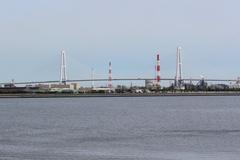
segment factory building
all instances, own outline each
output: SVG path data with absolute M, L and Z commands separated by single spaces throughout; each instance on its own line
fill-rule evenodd
M 151 90 L 155 90 L 159 88 L 160 87 L 159 82 L 158 82 L 154 80 L 145 80 L 145 88 Z
M 145 88 L 150 89 L 154 88 L 155 86 L 155 84 L 153 80 L 145 80 Z
M 78 83 L 73 83 L 69 84 L 40 84 L 36 85 L 37 88 L 38 86 L 40 90 L 45 91 L 59 92 L 69 90 L 70 92 L 70 90 L 74 91 L 78 91 L 80 87 L 80 84 Z
M 80 86 L 80 84 L 78 83 L 73 83 L 69 84 L 51 84 L 50 86 L 50 90 L 53 91 L 59 91 L 70 90 L 74 91 L 79 90 Z

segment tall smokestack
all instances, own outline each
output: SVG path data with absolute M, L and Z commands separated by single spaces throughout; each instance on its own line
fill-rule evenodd
M 156 81 L 157 87 L 160 87 L 160 56 L 161 55 L 157 54 L 157 59 L 156 72 Z
M 94 70 L 95 69 L 91 68 L 91 81 L 92 79 L 91 83 L 91 87 L 94 88 L 94 78 L 95 80 L 94 75 Z
M 112 65 L 110 61 L 109 63 L 109 71 L 108 84 L 109 89 L 113 88 L 112 87 Z

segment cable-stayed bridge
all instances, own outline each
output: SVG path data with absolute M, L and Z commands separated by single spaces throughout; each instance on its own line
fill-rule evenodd
M 239 80 L 235 79 L 210 79 L 192 78 L 184 78 L 186 79 L 181 79 L 181 81 L 190 82 L 190 81 L 195 82 L 197 82 L 203 80 L 207 82 L 236 82 Z M 47 81 L 31 81 L 19 82 L 15 82 L 14 84 L 18 85 L 22 85 L 39 84 L 45 84 L 60 83 L 60 81 L 58 80 L 52 80 Z M 110 80 L 108 79 L 104 79 L 98 78 L 100 79 L 77 79 L 67 80 L 68 83 L 81 82 L 106 82 Z M 157 79 L 151 78 L 113 78 L 112 81 L 138 81 L 155 80 Z M 173 78 L 161 78 L 161 81 L 173 81 L 174 83 L 175 79 Z M 6 84 L 10 83 L 8 82 L 4 83 L 0 83 L 0 85 Z
M 183 78 L 182 71 L 182 52 L 181 54 L 182 49 L 181 47 L 177 47 L 177 53 L 176 57 L 177 57 L 176 69 L 176 73 L 175 78 L 166 78 L 160 77 L 160 56 L 161 55 L 157 54 L 157 61 L 155 69 L 156 73 L 156 77 L 154 78 L 137 78 L 139 77 L 133 78 L 112 78 L 112 64 L 113 63 L 109 62 L 109 73 L 108 78 L 94 78 L 93 69 L 92 70 L 92 74 L 91 78 L 81 79 L 67 79 L 66 60 L 66 54 L 64 50 L 61 51 L 61 61 L 60 76 L 60 80 L 35 81 L 15 82 L 11 82 L 17 85 L 24 85 L 43 84 L 49 84 L 58 83 L 62 84 L 78 82 L 108 82 L 108 86 L 111 86 L 112 81 L 147 81 L 147 80 L 156 82 L 156 84 L 160 86 L 160 81 L 171 81 L 175 83 L 175 87 L 181 88 L 183 84 L 183 82 L 198 82 L 202 81 L 207 82 L 213 82 L 224 83 L 228 82 L 228 83 L 232 82 L 239 83 L 240 85 L 240 78 L 236 79 L 217 79 L 219 78 L 214 79 L 202 78 L 204 77 L 198 78 Z M 9 82 L 3 83 L 0 82 L 0 85 L 9 84 Z

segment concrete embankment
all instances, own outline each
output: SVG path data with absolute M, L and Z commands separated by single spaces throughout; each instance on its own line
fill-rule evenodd
M 129 93 L 119 94 L 115 93 L 109 94 L 0 94 L 0 98 L 62 98 L 87 97 L 144 97 L 171 96 L 240 96 L 240 92 L 176 92 L 172 93 L 172 92 L 170 93 L 145 93 L 141 94 Z

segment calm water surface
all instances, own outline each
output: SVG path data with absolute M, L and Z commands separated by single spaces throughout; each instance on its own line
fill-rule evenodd
M 0 99 L 0 159 L 3 160 L 94 160 L 240 160 L 240 97 L 160 97 L 116 98 L 84 98 L 42 99 Z

